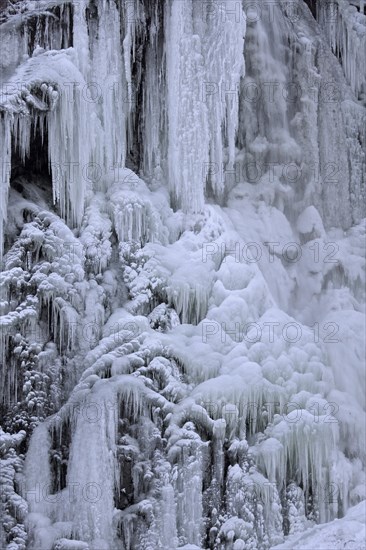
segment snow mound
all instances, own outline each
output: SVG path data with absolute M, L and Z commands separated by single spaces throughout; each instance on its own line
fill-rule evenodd
M 307 531 L 298 535 L 289 537 L 285 543 L 272 547 L 271 550 L 344 550 L 361 550 L 365 548 L 366 534 L 365 526 L 366 520 L 366 501 L 363 501 L 349 510 L 345 517 L 341 519 L 336 519 L 327 524 L 318 525 Z

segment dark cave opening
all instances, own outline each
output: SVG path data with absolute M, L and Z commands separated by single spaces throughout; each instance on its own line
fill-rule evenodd
M 35 211 L 43 206 L 52 209 L 53 200 L 52 189 L 52 178 L 49 167 L 48 150 L 48 140 L 44 117 L 38 124 L 32 123 L 29 149 L 24 158 L 13 135 L 11 146 L 11 164 L 7 222 L 4 233 L 4 252 L 6 253 L 19 235 L 25 223 L 32 221 Z
M 316 6 L 317 0 L 305 0 L 305 2 L 308 6 L 310 10 L 314 17 L 315 19 L 316 17 Z
M 31 130 L 31 136 L 28 154 L 23 158 L 13 136 L 12 143 L 10 186 L 10 190 L 15 190 L 25 199 L 36 202 L 40 199 L 48 205 L 52 206 L 52 180 L 51 171 L 49 166 L 48 147 L 48 137 L 46 127 L 46 118 L 38 124 L 32 123 Z
M 32 137 L 30 143 L 29 152 L 24 161 L 23 161 L 18 147 L 13 136 L 12 143 L 12 151 L 11 184 L 14 188 L 16 185 L 16 181 L 19 176 L 37 176 L 48 177 L 51 186 L 51 176 L 49 172 L 48 149 L 48 136 L 45 128 L 41 128 L 41 123 L 36 125 L 32 124 L 31 133 Z

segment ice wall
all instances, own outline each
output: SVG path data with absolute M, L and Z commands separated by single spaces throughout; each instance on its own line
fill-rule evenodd
M 362 103 L 363 83 L 352 64 L 352 48 L 357 47 L 357 64 L 362 65 L 363 16 L 339 0 L 335 31 L 320 2 L 317 23 L 304 1 L 279 2 L 258 14 L 251 2 L 143 1 L 84 0 L 70 3 L 15 2 L 0 28 L 7 40 L 2 68 L 5 81 L 0 105 L 3 166 L 0 209 L 4 268 L 1 280 L 2 403 L 7 431 L 26 433 L 25 464 L 12 445 L 0 444 L 7 469 L 6 523 L 0 535 L 10 550 L 23 549 L 27 529 L 29 549 L 70 550 L 207 548 L 228 550 L 267 549 L 317 523 L 340 517 L 364 496 L 364 383 L 364 283 L 365 109 Z M 277 251 L 270 256 L 269 242 L 300 243 L 303 257 L 297 262 Z M 316 326 L 334 328 L 338 322 L 337 342 L 318 336 Z M 40 168 L 32 157 L 36 142 L 47 160 Z M 316 250 L 326 256 L 337 254 L 336 264 L 318 260 Z M 247 244 L 259 245 L 263 257 L 256 261 Z M 260 177 L 252 177 L 249 166 L 259 169 Z

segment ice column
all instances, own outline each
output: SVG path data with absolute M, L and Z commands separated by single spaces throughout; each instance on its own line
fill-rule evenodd
M 192 0 L 173 0 L 172 4 L 167 5 L 166 43 L 167 81 L 167 104 L 169 127 L 168 162 L 168 171 L 169 187 L 175 207 L 180 207 L 185 211 L 200 212 L 204 203 L 204 176 L 203 171 L 209 160 L 208 151 L 208 132 L 207 109 L 200 97 L 200 92 L 205 79 L 204 64 L 201 47 L 201 40 L 195 32 L 193 14 L 194 8 Z
M 11 136 L 10 123 L 8 115 L 5 112 L 0 121 L 0 138 L 1 156 L 2 160 L 1 169 L 0 196 L 0 260 L 1 262 L 3 251 L 3 238 L 4 224 L 7 218 L 7 214 L 8 194 L 10 179 L 11 149 Z

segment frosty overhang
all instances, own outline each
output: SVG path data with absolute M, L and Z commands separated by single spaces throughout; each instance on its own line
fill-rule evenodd
M 75 52 L 70 49 L 60 52 L 54 51 L 48 52 L 38 51 L 24 64 L 19 67 L 12 79 L 4 86 L 0 104 L 1 120 L 3 170 L 1 191 L 0 228 L 1 246 L 3 241 L 3 223 L 6 219 L 8 188 L 9 190 L 12 147 L 12 138 L 14 150 L 18 150 L 22 162 L 29 156 L 31 139 L 39 130 L 42 140 L 47 132 L 48 139 L 48 155 L 49 169 L 52 175 L 53 197 L 59 203 L 61 214 L 74 223 L 80 221 L 83 212 L 86 187 L 83 183 L 82 170 L 88 163 L 91 157 L 90 140 L 85 140 L 87 121 L 86 105 L 74 84 L 86 82 L 75 64 Z M 73 168 L 73 178 L 69 178 L 68 166 Z M 62 87 L 63 93 L 58 93 Z
M 22 162 L 30 155 L 30 144 L 36 134 L 47 138 L 48 170 L 52 177 L 53 197 L 58 204 L 60 214 L 72 225 L 79 223 L 84 210 L 85 198 L 95 179 L 93 175 L 85 174 L 88 169 L 101 171 L 100 180 L 115 164 L 125 166 L 126 134 L 125 116 L 130 112 L 132 101 L 125 101 L 124 89 L 129 98 L 131 85 L 132 25 L 125 16 L 121 31 L 120 13 L 114 2 L 103 2 L 98 18 L 96 41 L 88 17 L 88 1 L 72 3 L 71 9 L 68 2 L 16 3 L 13 14 L 2 14 L 7 20 L 1 28 L 5 54 L 1 64 L 4 77 L 7 81 L 2 90 L 0 110 L 2 168 L 0 222 L 0 255 L 3 248 L 3 224 L 6 218 L 12 151 L 18 151 Z M 96 81 L 104 86 L 102 96 L 97 100 L 84 97 L 89 84 Z M 56 18 L 53 12 L 56 8 L 61 11 Z M 121 39 L 122 31 L 124 37 L 123 46 Z M 106 57 L 106 45 L 109 49 Z

